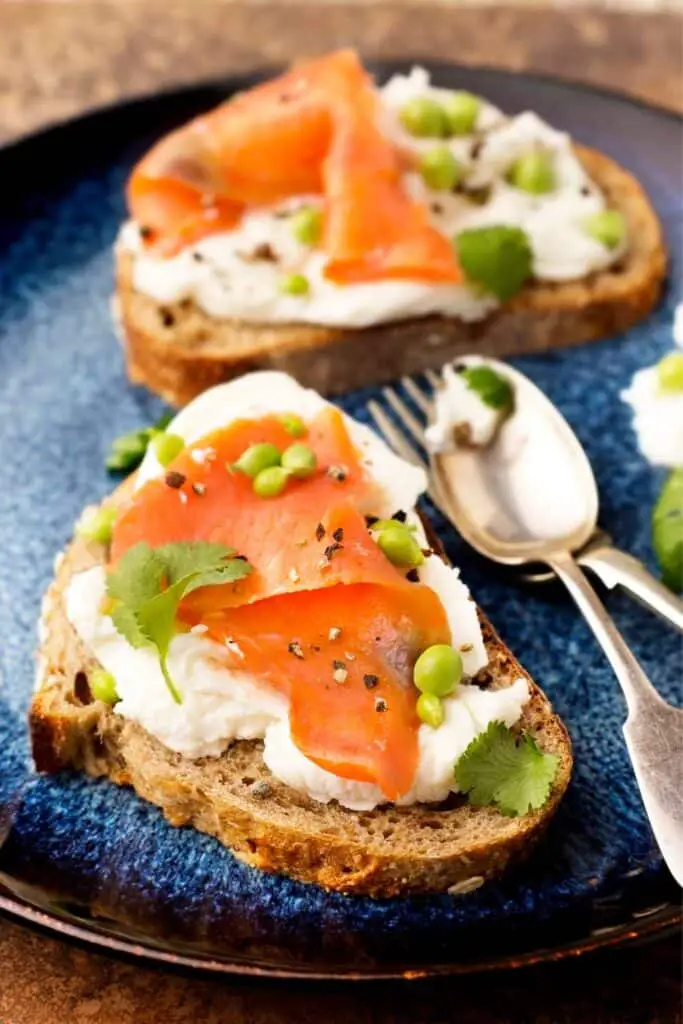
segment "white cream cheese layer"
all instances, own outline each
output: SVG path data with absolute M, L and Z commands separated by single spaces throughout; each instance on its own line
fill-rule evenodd
M 339 286 L 324 278 L 325 254 L 297 242 L 285 211 L 322 202 L 319 196 L 293 200 L 283 208 L 249 210 L 236 229 L 207 237 L 166 261 L 144 252 L 137 226 L 132 221 L 123 226 L 117 245 L 133 255 L 133 282 L 135 289 L 163 304 L 191 297 L 208 315 L 260 322 L 298 322 L 355 327 L 435 313 L 456 316 L 466 321 L 482 319 L 498 305 L 497 300 L 465 285 L 435 285 L 418 281 L 386 281 Z M 443 140 L 464 168 L 464 190 L 452 193 L 429 190 L 418 174 L 408 173 L 404 182 L 411 193 L 428 205 L 434 226 L 451 238 L 464 229 L 496 225 L 520 226 L 527 233 L 532 250 L 534 275 L 540 280 L 563 281 L 582 277 L 605 268 L 621 256 L 621 250 L 609 250 L 584 230 L 585 218 L 606 208 L 604 196 L 583 170 L 565 133 L 557 132 L 530 111 L 510 118 L 483 102 L 474 134 Z M 443 96 L 445 91 L 431 87 L 428 72 L 416 67 L 409 75 L 394 76 L 382 89 L 382 129 L 405 149 L 418 154 L 434 146 L 434 140 L 416 139 L 401 128 L 398 113 L 405 102 L 417 96 Z M 516 159 L 538 145 L 551 154 L 557 187 L 548 194 L 533 195 L 507 184 L 506 172 Z M 284 274 L 303 273 L 311 285 L 307 296 L 284 295 L 279 288 Z M 265 244 L 276 259 L 254 258 Z
M 435 416 L 425 432 L 428 449 L 434 452 L 444 452 L 454 447 L 461 435 L 463 442 L 474 447 L 485 447 L 491 443 L 505 414 L 504 410 L 496 409 L 485 403 L 477 392 L 471 389 L 454 364 L 445 364 L 442 373 L 442 386 L 435 391 Z M 472 366 L 485 364 L 485 360 L 475 357 L 467 357 L 458 361 L 459 365 Z
M 183 696 L 182 705 L 173 701 L 152 651 L 132 648 L 100 610 L 105 591 L 105 571 L 101 566 L 75 576 L 67 592 L 67 615 L 81 638 L 101 664 L 115 676 L 120 699 L 115 712 L 138 723 L 169 748 L 189 758 L 218 755 L 236 739 L 264 739 L 264 761 L 277 778 L 319 801 L 335 800 L 352 809 L 369 809 L 385 801 L 378 789 L 370 784 L 346 781 L 316 766 L 301 754 L 290 738 L 287 700 L 247 673 L 233 670 L 222 664 L 220 645 L 196 631 L 175 636 L 170 647 L 169 670 Z M 485 690 L 466 682 L 444 701 L 446 721 L 437 731 L 423 724 L 419 732 L 420 756 L 414 786 L 403 802 L 442 800 L 454 786 L 452 765 L 467 744 L 494 719 L 514 724 L 530 694 L 522 678 L 505 691 Z M 303 389 L 284 373 L 256 373 L 208 391 L 179 414 L 168 428 L 191 442 L 233 419 L 273 411 L 294 411 L 308 419 L 327 403 L 319 395 Z M 449 567 L 433 554 L 420 569 L 420 579 L 438 594 L 447 612 L 455 646 L 461 649 L 466 677 L 471 677 L 488 663 L 475 605 L 457 570 Z M 376 512 L 382 516 L 413 507 L 425 484 L 424 473 L 395 456 L 368 428 L 347 417 L 351 438 L 364 451 L 367 470 L 384 488 L 384 506 Z M 149 453 L 141 469 L 141 480 L 148 479 L 163 470 Z M 211 449 L 202 449 L 202 458 L 211 458 Z
M 683 465 L 683 391 L 672 392 L 661 390 L 657 365 L 636 371 L 629 388 L 622 392 L 621 398 L 633 408 L 633 426 L 636 433 L 640 450 L 646 459 L 654 465 L 673 468 Z

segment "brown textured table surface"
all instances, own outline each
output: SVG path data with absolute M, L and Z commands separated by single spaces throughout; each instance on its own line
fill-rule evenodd
M 8 139 L 91 106 L 162 87 L 351 43 L 373 56 L 430 56 L 470 63 L 540 71 L 622 90 L 659 104 L 683 110 L 683 26 L 677 13 L 621 13 L 587 7 L 545 9 L 529 5 L 513 8 L 384 2 L 335 4 L 231 3 L 226 0 L 88 0 L 8 3 L 0 0 L 0 139 Z M 69 946 L 0 920 L 0 1024 L 273 1024 L 283 1021 L 367 1024 L 410 1021 L 530 1024 L 673 1024 L 681 1021 L 679 939 L 674 939 L 613 954 L 506 975 L 376 987 L 316 987 L 179 977 L 113 960 Z

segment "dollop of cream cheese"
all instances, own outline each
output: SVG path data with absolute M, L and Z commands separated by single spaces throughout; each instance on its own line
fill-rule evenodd
M 430 314 L 451 315 L 470 322 L 482 319 L 499 305 L 496 299 L 466 285 L 440 285 L 408 280 L 337 285 L 325 278 L 325 253 L 299 243 L 293 235 L 288 214 L 303 205 L 321 206 L 321 196 L 302 196 L 276 208 L 250 209 L 235 229 L 209 236 L 169 259 L 160 259 L 144 250 L 137 224 L 124 224 L 117 245 L 132 254 L 134 289 L 164 304 L 191 298 L 210 316 L 257 322 L 295 322 L 347 327 L 357 327 Z M 604 196 L 583 170 L 567 134 L 556 131 L 531 111 L 509 118 L 492 105 L 482 102 L 474 134 L 443 140 L 464 169 L 463 188 L 453 193 L 430 190 L 416 172 L 405 174 L 405 188 L 427 205 L 434 226 L 450 239 L 465 229 L 496 225 L 519 226 L 527 233 L 532 251 L 534 276 L 539 280 L 567 281 L 604 269 L 621 256 L 622 249 L 609 250 L 584 230 L 585 218 L 606 208 Z M 410 99 L 421 96 L 446 97 L 448 92 L 432 86 L 428 72 L 416 67 L 407 75 L 395 75 L 381 90 L 381 129 L 404 149 L 419 155 L 434 146 L 434 140 L 415 138 L 404 131 L 398 118 L 401 107 Z M 551 193 L 533 195 L 509 185 L 505 176 L 514 160 L 538 146 L 551 154 L 557 185 Z M 284 274 L 301 273 L 309 279 L 309 292 L 302 296 L 283 295 L 280 286 Z M 266 245 L 269 258 L 257 257 Z
M 75 576 L 66 593 L 66 615 L 89 650 L 115 678 L 120 699 L 115 712 L 139 724 L 169 748 L 189 758 L 220 755 L 235 739 L 264 739 L 264 763 L 279 780 L 321 802 L 334 800 L 351 809 L 370 809 L 386 801 L 377 787 L 342 779 L 310 762 L 295 746 L 290 735 L 287 699 L 251 675 L 224 666 L 221 645 L 203 635 L 201 629 L 175 636 L 169 648 L 169 669 L 183 696 L 181 705 L 173 702 L 153 651 L 133 648 L 100 610 L 105 593 L 105 569 L 98 566 Z M 423 724 L 419 732 L 419 762 L 413 786 L 401 803 L 440 801 L 455 787 L 452 765 L 471 740 L 493 720 L 514 724 L 529 696 L 527 682 L 521 678 L 505 690 L 482 689 L 469 681 L 488 661 L 475 605 L 458 572 L 431 554 L 419 571 L 421 580 L 438 594 L 448 615 L 454 645 L 461 650 L 466 681 L 444 703 L 446 721 L 437 731 Z M 308 419 L 327 404 L 318 394 L 303 388 L 285 374 L 261 371 L 207 391 L 177 415 L 168 428 L 190 443 L 236 418 L 291 411 Z M 383 505 L 377 512 L 383 517 L 403 508 L 413 523 L 420 524 L 412 508 L 426 484 L 424 472 L 398 458 L 368 427 L 346 416 L 351 438 L 363 452 L 366 469 L 382 487 Z M 140 483 L 164 472 L 150 450 L 140 470 Z M 198 457 L 212 458 L 208 446 Z
M 665 391 L 660 388 L 657 364 L 637 371 L 632 380 L 630 387 L 621 393 L 621 397 L 633 410 L 633 424 L 641 453 L 653 465 L 674 468 L 683 465 L 683 391 Z
M 484 402 L 479 393 L 470 388 L 465 378 L 458 371 L 457 366 L 468 366 L 485 365 L 485 360 L 475 356 L 459 359 L 457 365 L 447 363 L 442 370 L 442 386 L 435 391 L 434 406 L 434 416 L 425 432 L 428 450 L 439 453 L 453 449 L 459 442 L 475 447 L 485 447 L 492 442 L 505 415 L 505 410 L 494 408 Z

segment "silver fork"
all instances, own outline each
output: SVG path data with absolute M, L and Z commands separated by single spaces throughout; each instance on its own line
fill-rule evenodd
M 575 557 L 580 565 L 591 572 L 609 589 L 620 586 L 647 608 L 683 634 L 683 614 L 680 601 L 633 556 L 616 548 L 606 532 L 598 528 Z M 387 386 L 382 389 L 383 398 L 401 426 L 401 430 L 382 405 L 375 400 L 370 400 L 366 406 L 377 428 L 397 454 L 428 472 L 428 494 L 435 507 L 450 521 L 447 504 L 430 470 L 428 459 L 424 456 L 425 443 L 424 422 L 414 413 L 395 388 Z M 433 414 L 433 401 L 412 377 L 403 377 L 400 383 L 416 407 L 428 421 Z M 521 578 L 530 583 L 546 582 L 556 578 L 554 573 L 540 567 L 537 571 L 520 573 Z M 424 376 L 433 390 L 439 386 L 440 378 L 433 370 L 427 370 Z

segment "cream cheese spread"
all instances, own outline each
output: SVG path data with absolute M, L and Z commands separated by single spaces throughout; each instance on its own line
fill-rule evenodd
M 657 365 L 638 370 L 632 380 L 630 387 L 622 392 L 621 397 L 633 410 L 633 424 L 641 453 L 653 465 L 673 468 L 683 465 L 683 391 L 663 391 L 660 386 Z
M 443 452 L 453 448 L 459 441 L 473 447 L 485 447 L 492 442 L 505 415 L 505 410 L 494 408 L 484 402 L 479 394 L 468 386 L 466 379 L 458 371 L 458 365 L 471 366 L 484 365 L 486 360 L 475 357 L 467 357 L 457 361 L 459 365 L 445 364 L 442 373 L 442 386 L 435 391 L 435 408 L 433 420 L 424 432 L 430 452 Z
M 169 259 L 161 259 L 144 250 L 137 225 L 131 221 L 123 225 L 117 245 L 133 256 L 133 287 L 161 304 L 192 298 L 208 316 L 258 322 L 290 322 L 356 327 L 431 314 L 451 315 L 466 321 L 480 320 L 499 305 L 495 298 L 467 285 L 436 284 L 419 281 L 384 281 L 338 285 L 325 277 L 325 254 L 320 250 L 302 244 L 294 238 L 288 214 L 304 205 L 321 205 L 322 197 L 308 196 L 289 201 L 284 207 L 250 209 L 235 229 L 206 237 Z M 495 225 L 518 226 L 526 232 L 532 250 L 534 275 L 538 280 L 563 281 L 580 278 L 605 268 L 621 256 L 621 248 L 609 249 L 585 231 L 584 219 L 605 209 L 605 199 L 596 184 L 589 179 L 576 156 L 569 136 L 550 127 L 531 111 L 509 118 L 490 104 L 482 103 L 474 134 L 443 140 L 464 169 L 463 187 L 455 192 L 431 191 L 416 172 L 405 174 L 405 187 L 428 206 L 434 226 L 450 239 L 465 229 Z M 415 67 L 410 74 L 394 76 L 380 91 L 382 105 L 381 126 L 403 149 L 419 154 L 434 145 L 434 140 L 417 139 L 403 130 L 398 115 L 403 103 L 417 96 L 441 97 L 446 93 L 432 86 L 427 71 Z M 552 157 L 556 186 L 551 193 L 531 194 L 509 184 L 505 176 L 513 161 L 539 146 Z M 304 274 L 310 285 L 306 295 L 284 295 L 280 288 L 284 274 Z M 257 256 L 267 246 L 268 259 Z
M 221 662 L 221 646 L 198 631 L 176 635 L 170 646 L 169 670 L 184 698 L 181 705 L 173 701 L 152 651 L 132 648 L 100 610 L 105 591 L 105 568 L 97 567 L 75 576 L 67 590 L 67 614 L 78 634 L 103 667 L 114 675 L 120 700 L 115 712 L 141 725 L 170 749 L 190 758 L 218 755 L 237 739 L 264 739 L 264 761 L 276 778 L 322 802 L 335 799 L 346 808 L 370 809 L 386 800 L 372 784 L 344 780 L 309 761 L 292 743 L 289 728 L 287 700 L 251 675 L 227 667 Z M 445 722 L 438 730 L 422 724 L 419 733 L 419 762 L 413 786 L 402 802 L 440 801 L 454 788 L 453 763 L 472 739 L 494 719 L 510 725 L 517 721 L 529 696 L 527 682 L 520 678 L 507 690 L 484 690 L 467 681 L 444 700 Z M 267 372 L 254 374 L 218 387 L 197 399 L 177 416 L 168 429 L 192 442 L 236 418 L 293 410 L 307 419 L 327 403 L 318 394 L 305 390 L 284 374 Z M 430 555 L 420 570 L 420 579 L 438 594 L 448 615 L 454 645 L 461 650 L 466 681 L 488 663 L 475 605 L 457 570 L 447 566 L 435 555 Z M 400 508 L 410 510 L 426 484 L 424 473 L 395 456 L 368 428 L 347 417 L 351 438 L 365 453 L 366 469 L 383 488 L 385 504 L 379 515 L 388 515 Z M 162 470 L 150 452 L 141 468 L 141 480 L 149 479 Z M 200 457 L 211 458 L 211 449 L 201 449 Z

